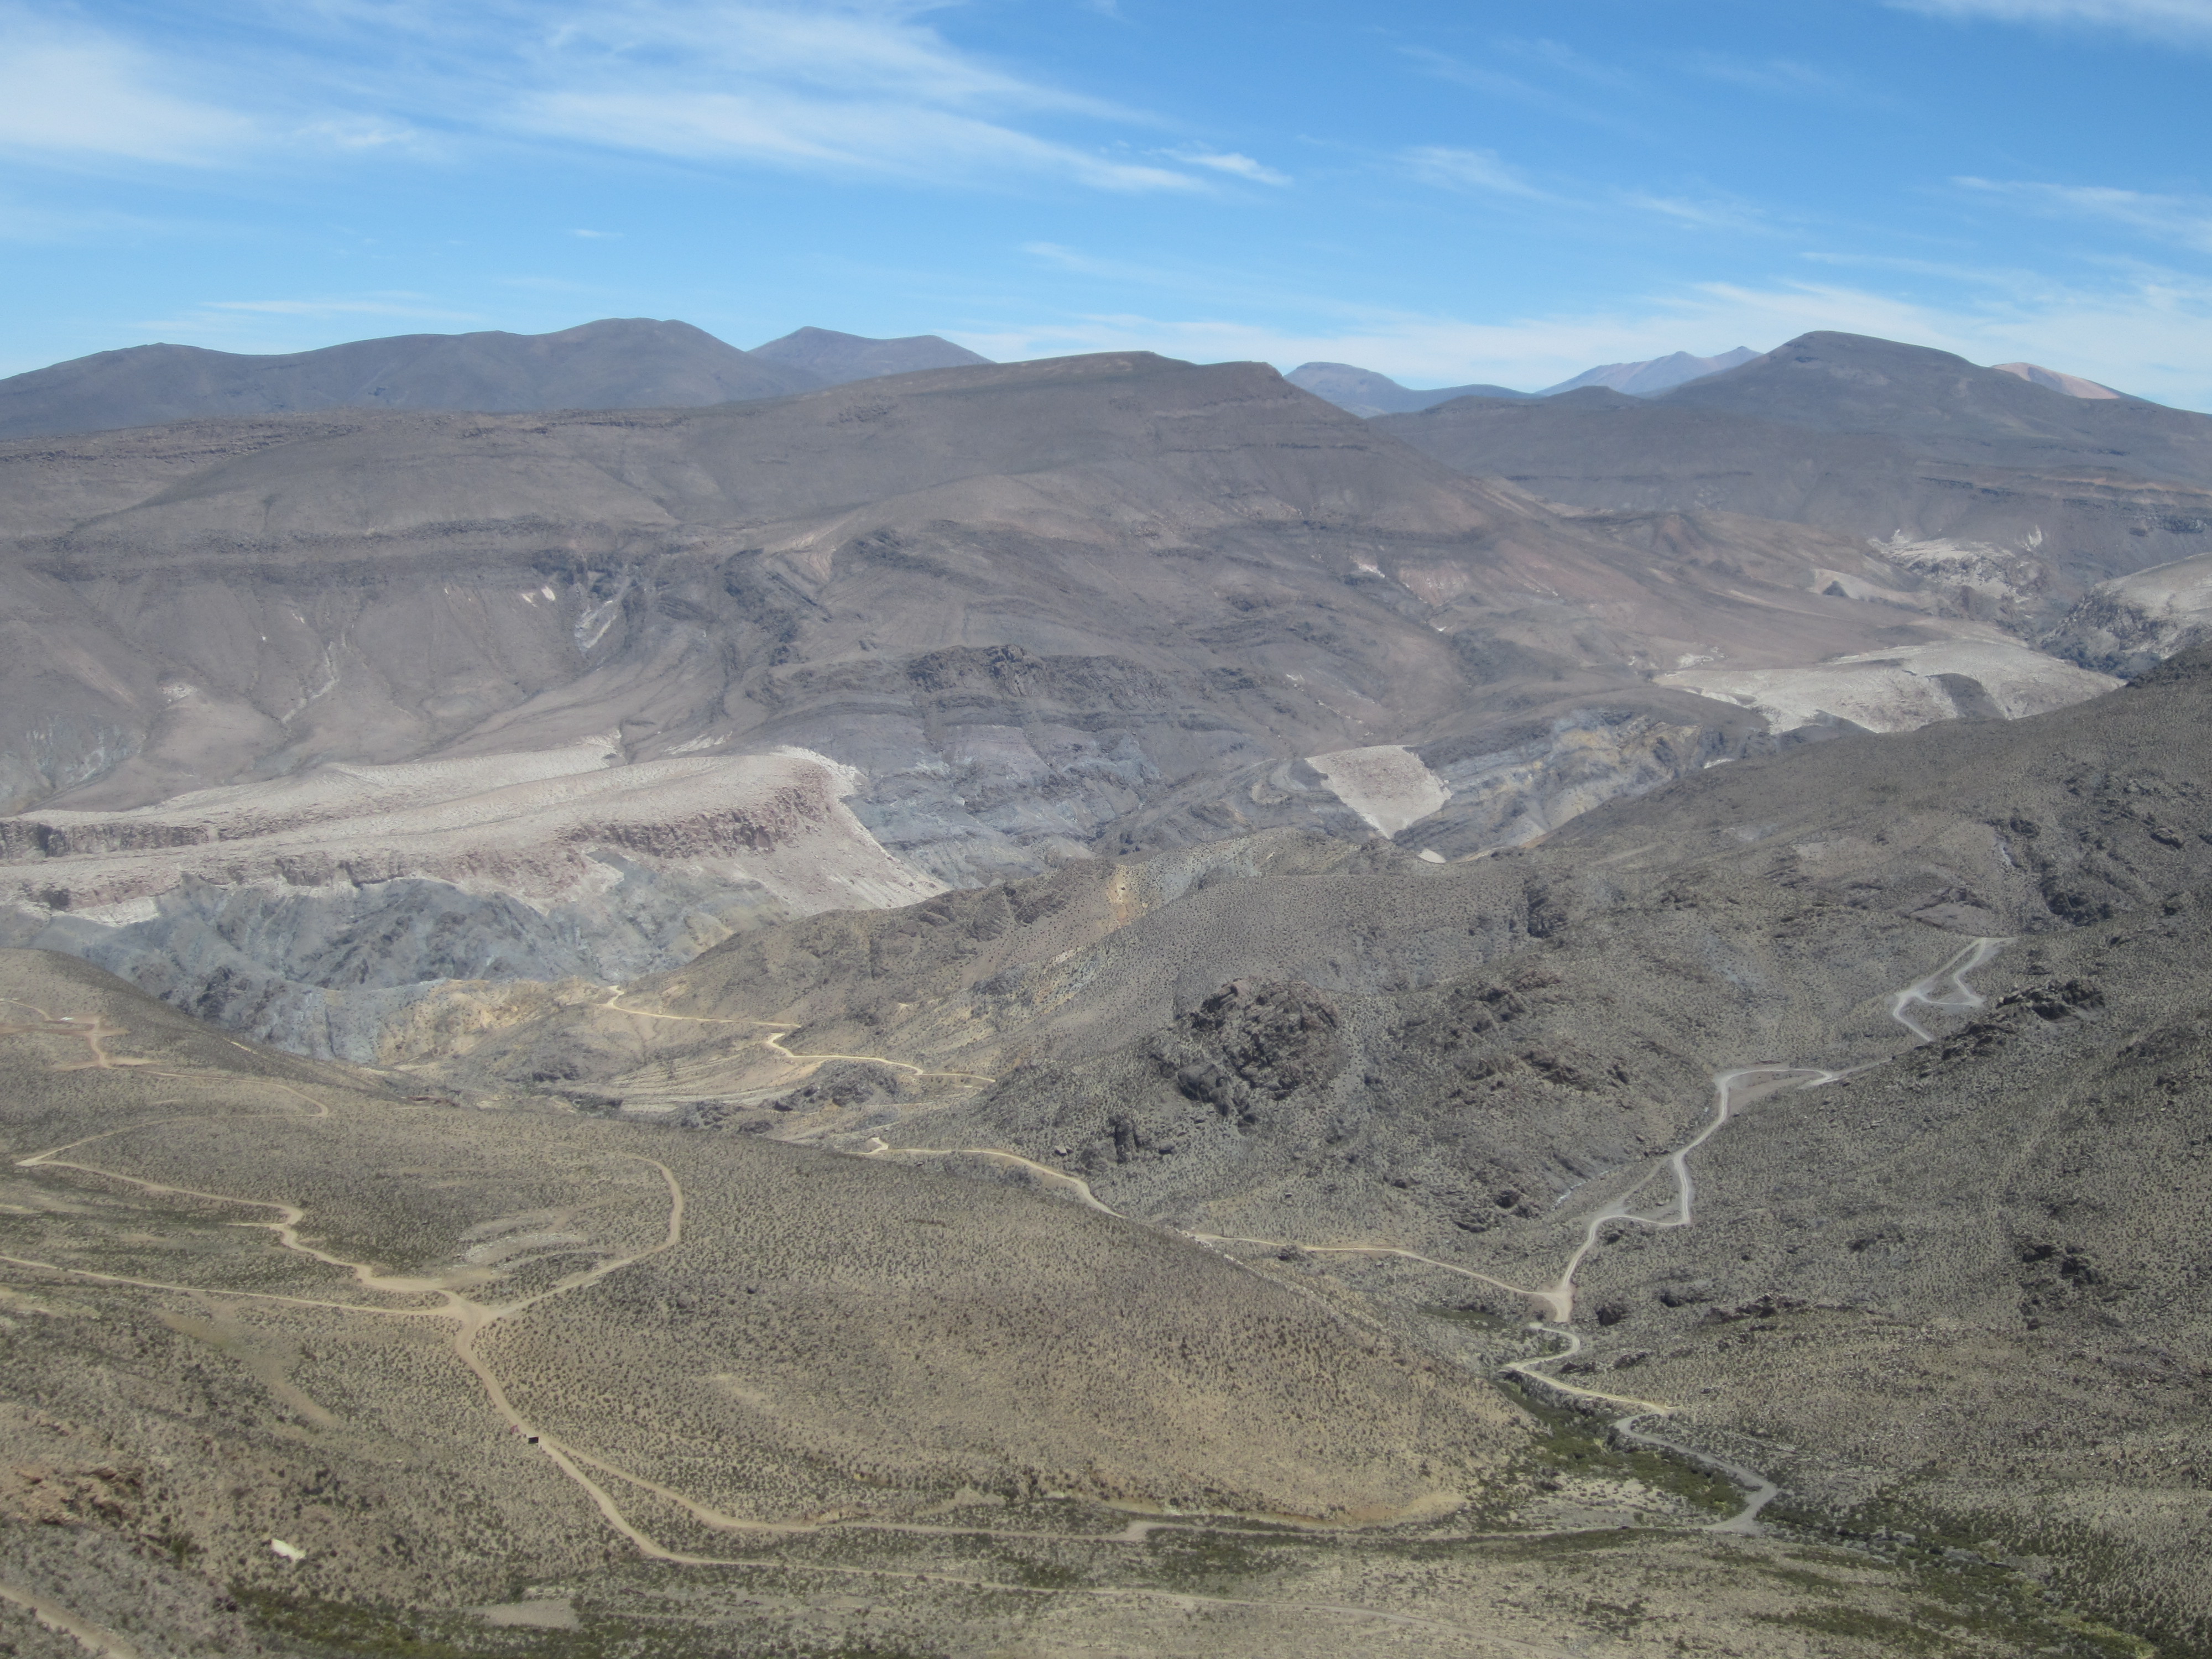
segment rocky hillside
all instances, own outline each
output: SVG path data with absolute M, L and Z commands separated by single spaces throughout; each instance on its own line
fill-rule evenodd
M 1279 836 L 934 899 L 906 911 L 799 922 L 739 938 L 605 1006 L 487 1006 L 431 1075 L 523 1099 L 564 1092 L 635 1120 L 921 1159 L 975 1154 L 1220 1247 L 1283 1283 L 1347 1283 L 1395 1308 L 1458 1306 L 1490 1319 L 1482 1364 L 1531 1366 L 1554 1399 L 1624 1420 L 1663 1407 L 1661 1436 L 1784 1486 L 1778 1513 L 1882 1539 L 1908 1534 L 2193 1652 L 2212 1624 L 2200 1430 L 2212 1339 L 2202 1295 L 2209 1092 L 2205 1030 L 2212 661 L 2196 653 L 2112 695 L 2018 723 L 1956 722 L 1745 761 L 1587 814 L 1535 848 L 1449 863 Z M 829 1063 L 793 1092 L 789 1055 L 875 1055 L 876 1077 Z M 1534 1313 L 1571 1338 L 1542 1365 L 1515 1322 Z
M 1531 401 L 1465 400 L 1376 422 L 1395 436 L 1473 476 L 1506 477 L 1548 501 L 1596 510 L 1729 511 L 1811 526 L 1850 538 L 1911 580 L 1943 593 L 1963 611 L 2034 635 L 2050 628 L 2095 583 L 2195 553 L 2212 519 L 2212 417 L 2123 397 L 2089 400 L 1941 352 L 1860 336 L 1809 334 L 1754 361 L 1644 399 L 1595 387 Z
M 67 957 L 0 951 L 0 1262 L 10 1409 L 0 1413 L 0 1575 L 10 1642 L 41 1652 L 35 1613 L 112 1650 L 558 1652 L 572 1640 L 656 1651 L 962 1651 L 1042 1629 L 1051 1646 L 1355 1659 L 1384 1636 L 1418 1653 L 1722 1648 L 1748 1656 L 2195 1652 L 2212 1620 L 2204 1497 L 2206 985 L 2212 661 L 2188 653 L 2130 687 L 2048 714 L 1792 745 L 1595 808 L 1535 846 L 1447 861 L 1297 827 L 755 928 L 630 987 L 449 986 L 396 1064 L 361 1069 L 255 1049 Z
M 0 780 L 16 813 L 1 843 L 9 941 L 81 952 L 191 1008 L 312 1052 L 368 1056 L 410 988 L 458 976 L 617 979 L 665 968 L 753 924 L 1043 872 L 1062 863 L 1293 827 L 1399 842 L 1437 859 L 1533 841 L 1598 803 L 1783 744 L 1959 717 L 2033 714 L 2111 684 L 2025 647 L 1911 571 L 1818 531 L 1723 514 L 1564 514 L 1508 485 L 1469 479 L 1252 364 L 1208 368 L 1117 355 L 910 374 L 790 398 L 693 410 L 495 416 L 363 411 L 169 427 L 0 447 L 0 605 L 14 647 L 0 666 Z

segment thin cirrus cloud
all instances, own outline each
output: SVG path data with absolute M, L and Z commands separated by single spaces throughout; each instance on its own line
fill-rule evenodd
M 1788 58 L 1747 59 L 1717 52 L 1689 54 L 1682 60 L 1687 68 L 1702 77 L 1752 91 L 1780 96 L 1865 99 L 1865 93 L 1845 80 L 1821 68 Z
M 1419 181 L 1442 188 L 1531 200 L 1554 200 L 1552 195 L 1536 185 L 1519 169 L 1502 160 L 1494 150 L 1434 145 L 1416 147 L 1403 153 L 1403 166 Z
M 1400 55 L 1425 75 L 1473 91 L 1492 99 L 1514 102 L 1545 113 L 1615 131 L 1631 131 L 1633 125 L 1607 104 L 1559 94 L 1549 88 L 1426 47 L 1400 47 Z M 1537 54 L 1522 53 L 1524 57 L 1534 57 L 1537 68 L 1556 70 L 1565 66 Z M 1628 85 L 1621 79 L 1604 83 L 1608 92 Z
M 730 77 L 790 88 L 803 87 L 843 98 L 887 98 L 929 106 L 1065 112 L 1105 117 L 1131 117 L 1122 106 L 1012 73 L 953 46 L 915 17 L 928 7 L 900 0 L 825 0 L 819 4 L 727 3 L 716 0 L 619 0 L 587 9 L 482 7 L 488 29 L 548 73 L 595 75 L 622 66 L 720 84 Z M 471 47 L 490 45 L 479 27 Z
M 1721 231 L 1763 231 L 1772 228 L 1759 209 L 1741 201 L 1724 199 L 1703 199 L 1631 191 L 1620 198 L 1624 205 L 1661 217 L 1686 229 Z
M 633 0 L 629 3 L 559 13 L 537 32 L 500 30 L 500 40 L 472 41 L 465 56 L 477 65 L 512 52 L 509 95 L 493 101 L 497 125 L 544 137 L 702 161 L 731 161 L 797 171 L 888 178 L 940 185 L 985 185 L 1046 178 L 1121 193 L 1199 191 L 1206 186 L 1193 174 L 1032 129 L 1039 121 L 1146 125 L 1142 113 L 1014 73 L 954 47 L 896 0 L 857 0 L 814 6 L 704 3 L 704 0 Z
M 1171 159 L 1251 181 L 1285 187 L 1293 182 L 1289 175 L 1240 153 L 1213 151 L 1199 148 L 1166 152 Z
M 253 119 L 172 88 L 158 59 L 132 45 L 92 29 L 52 22 L 15 8 L 0 9 L 0 31 L 7 43 L 0 56 L 0 150 L 41 155 L 209 166 L 226 161 L 252 144 L 260 135 Z
M 1565 184 L 1562 190 L 1546 188 L 1492 150 L 1425 145 L 1401 152 L 1399 165 L 1416 180 L 1437 188 L 1583 212 L 1609 212 L 1622 207 L 1690 230 L 1768 233 L 1774 228 L 1757 207 L 1741 200 L 1708 193 L 1696 197 L 1626 188 Z
M 523 131 L 696 161 L 739 160 L 798 170 L 874 175 L 925 184 L 975 184 L 1026 176 L 1058 178 L 1115 191 L 1197 191 L 1205 186 L 1188 173 L 1101 155 L 953 110 L 804 96 L 780 88 L 742 92 L 565 91 L 535 94 L 518 101 L 509 112 L 508 124 Z
M 311 153 L 448 153 L 474 135 L 507 143 L 518 137 L 672 157 L 957 186 L 1048 179 L 1120 192 L 1203 191 L 1206 170 L 1273 184 L 1281 176 L 1243 155 L 1216 150 L 1156 161 L 1087 140 L 1098 130 L 1157 125 L 1143 113 L 1024 76 L 952 46 L 902 0 L 825 0 L 822 4 L 727 3 L 721 0 L 619 0 L 590 8 L 491 0 L 434 8 L 400 0 L 330 0 L 263 21 L 255 45 L 211 62 L 203 42 L 181 39 L 158 53 L 149 45 L 0 4 L 0 148 L 53 155 L 101 155 L 198 164 Z M 172 88 L 228 84 L 252 91 L 253 113 L 239 113 Z
M 1894 9 L 1954 18 L 2038 25 L 2078 25 L 2115 28 L 2154 39 L 2195 40 L 2212 44 L 2212 0 L 1887 0 Z
M 1962 176 L 1953 182 L 1980 195 L 2008 199 L 2048 216 L 2097 220 L 2132 228 L 2160 240 L 2212 252 L 2212 200 L 2140 191 L 2112 186 L 2066 185 L 2030 181 L 2000 181 Z

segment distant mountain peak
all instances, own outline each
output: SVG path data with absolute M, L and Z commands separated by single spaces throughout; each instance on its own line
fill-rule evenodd
M 535 336 L 490 330 L 456 335 L 419 334 L 368 339 L 289 354 L 236 354 L 175 344 L 151 344 L 106 351 L 0 380 L 0 439 L 153 425 L 183 418 L 243 416 L 337 408 L 463 409 L 492 412 L 565 408 L 690 407 L 793 395 L 860 380 L 926 369 L 986 364 L 988 360 L 933 334 L 884 340 L 805 327 L 748 354 L 680 319 L 603 319 Z
M 1362 417 L 1382 414 L 1417 412 L 1456 398 L 1469 396 L 1518 399 L 1531 394 L 1496 386 L 1478 384 L 1424 390 L 1406 387 L 1386 375 L 1352 365 L 1327 362 L 1312 362 L 1299 366 L 1284 377 L 1292 384 Z
M 751 349 L 749 357 L 808 374 L 827 385 L 936 368 L 988 365 L 992 361 L 934 334 L 886 338 L 874 338 L 806 325 Z
M 1596 385 L 1634 396 L 1649 396 L 1708 375 L 1720 373 L 1753 361 L 1761 355 L 1743 346 L 1711 356 L 1698 356 L 1682 350 L 1648 361 L 1601 365 L 1539 393 L 1546 397 Z
M 2012 374 L 2032 383 L 2074 398 L 2095 400 L 2119 398 L 2124 395 L 2113 389 L 2087 379 L 2024 362 L 1992 365 L 1996 371 Z

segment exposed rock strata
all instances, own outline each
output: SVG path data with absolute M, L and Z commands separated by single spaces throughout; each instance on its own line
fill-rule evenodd
M 395 1000 L 448 972 L 626 978 L 759 921 L 1046 872 L 1064 862 L 1288 828 L 1401 836 L 1439 856 L 1529 842 L 1591 805 L 1771 747 L 1785 720 L 1657 679 L 1693 665 L 1742 675 L 1953 641 L 2002 642 L 1993 623 L 1951 615 L 1887 555 L 1802 527 L 1694 514 L 1566 515 L 1508 485 L 1465 478 L 1252 364 L 1197 368 L 1135 353 L 925 372 L 781 400 L 692 410 L 496 416 L 380 411 L 220 422 L 0 446 L 0 780 L 12 805 L 0 878 L 23 905 L 12 936 L 90 952 L 180 999 L 320 1052 L 357 1053 L 368 1016 L 315 998 Z M 388 983 L 349 982 L 355 952 L 389 933 Z M 820 756 L 829 785 L 792 782 L 793 751 Z M 1816 708 L 1804 735 L 1847 728 Z

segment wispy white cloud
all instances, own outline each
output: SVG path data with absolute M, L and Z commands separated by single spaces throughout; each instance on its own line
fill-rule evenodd
M 1403 152 L 1402 163 L 1420 181 L 1440 187 L 1536 200 L 1555 199 L 1549 193 L 1535 185 L 1522 170 L 1503 161 L 1494 150 L 1423 145 Z
M 2212 42 L 2212 0 L 1887 0 L 1895 9 L 1965 20 L 1980 19 L 2021 24 L 2084 26 L 2114 28 L 2149 38 Z
M 1903 256 L 1829 250 L 1808 250 L 1797 257 L 1809 264 L 1930 276 L 1984 289 L 1998 290 L 2024 298 L 2052 293 L 2057 285 L 2021 266 L 1986 266 Z
M 1964 176 L 1953 181 L 1965 189 L 1984 195 L 2005 198 L 2045 215 L 2095 220 L 2125 226 L 2160 240 L 2203 251 L 2212 251 L 2212 198 L 2155 194 L 2110 186 L 2075 185 L 2030 181 L 1997 181 Z
M 1023 244 L 1021 251 L 1048 266 L 1077 274 L 1121 282 L 1135 282 L 1163 286 L 1188 287 L 1192 281 L 1190 274 L 1160 265 L 1115 258 L 1104 258 L 1056 243 L 1036 241 Z
M 966 185 L 1023 176 L 1058 178 L 1116 191 L 1194 191 L 1204 187 L 1190 174 L 1104 155 L 956 111 L 802 96 L 765 88 L 753 92 L 564 91 L 533 94 L 517 100 L 507 118 L 520 131 L 698 161 L 738 160 L 805 170 L 901 179 L 919 184 Z
M 306 152 L 444 154 L 475 140 L 532 139 L 684 159 L 967 187 L 1048 180 L 1120 192 L 1202 192 L 1208 173 L 1274 183 L 1283 176 L 1240 153 L 1213 146 L 1182 157 L 1139 159 L 1116 134 L 1158 126 L 1152 116 L 1006 67 L 950 43 L 928 21 L 933 0 L 486 0 L 436 6 L 425 0 L 332 0 L 260 14 L 222 52 L 181 33 L 166 58 L 118 35 L 45 21 L 0 2 L 0 148 L 198 162 L 256 155 L 264 165 Z M 233 87 L 235 111 L 185 87 Z
M 1638 76 L 1623 68 L 1595 60 L 1557 40 L 1543 37 L 1505 37 L 1494 43 L 1498 52 L 1573 77 L 1592 86 L 1624 90 L 1638 84 Z
M 1844 77 L 1819 67 L 1787 58 L 1748 59 L 1721 52 L 1687 53 L 1680 61 L 1694 73 L 1705 78 L 1758 92 L 1783 96 L 1863 99 L 1866 93 Z
M 429 136 L 419 128 L 403 122 L 364 116 L 345 116 L 312 120 L 297 130 L 297 137 L 345 152 L 362 152 L 382 150 L 426 151 L 435 147 Z
M 1400 167 L 1421 183 L 1459 192 L 1507 198 L 1577 219 L 1621 219 L 1624 210 L 1693 230 L 1767 233 L 1773 229 L 1767 215 L 1754 204 L 1733 196 L 1709 191 L 1696 193 L 1667 192 L 1568 179 L 1538 180 L 1492 150 L 1426 145 L 1405 151 L 1397 158 Z
M 1731 198 L 1694 198 L 1632 191 L 1621 193 L 1620 200 L 1626 206 L 1667 219 L 1689 229 L 1745 231 L 1768 229 L 1765 216 L 1753 204 Z
M 98 158 L 207 166 L 231 158 L 254 142 L 258 131 L 253 118 L 191 95 L 179 86 L 187 77 L 130 41 L 73 21 L 50 21 L 18 8 L 0 8 L 0 149 L 55 158 Z
M 920 19 L 936 6 L 914 0 L 817 0 L 816 3 L 755 0 L 614 0 L 607 4 L 481 8 L 474 36 L 489 31 L 510 51 L 521 50 L 549 74 L 600 76 L 623 68 L 665 81 L 711 85 L 733 76 L 755 83 L 814 89 L 845 98 L 878 96 L 944 107 L 1050 110 L 1127 118 L 1127 108 L 1025 76 L 954 46 Z
M 1291 176 L 1240 153 L 1213 151 L 1196 147 L 1165 152 L 1172 159 L 1191 165 L 1204 167 L 1255 182 L 1279 186 L 1291 185 Z
M 1423 46 L 1401 47 L 1401 55 L 1425 74 L 1492 98 L 1516 103 L 1547 113 L 1616 131 L 1626 131 L 1630 125 L 1619 112 L 1604 104 L 1568 95 L 1504 70 Z M 1620 83 L 1607 81 L 1608 88 Z
M 49 246 L 122 238 L 145 239 L 171 236 L 204 228 L 98 207 L 55 207 L 0 195 L 0 242 Z
M 565 9 L 537 41 L 524 41 L 510 93 L 492 119 L 535 135 L 699 161 L 729 160 L 817 173 L 871 175 L 951 186 L 1048 178 L 1116 192 L 1188 191 L 1204 188 L 1194 175 L 1034 129 L 1036 121 L 1148 125 L 1139 112 L 1016 73 L 954 47 L 921 19 L 927 6 L 894 0 L 835 0 L 817 4 L 726 3 L 725 0 L 622 0 L 615 4 Z

